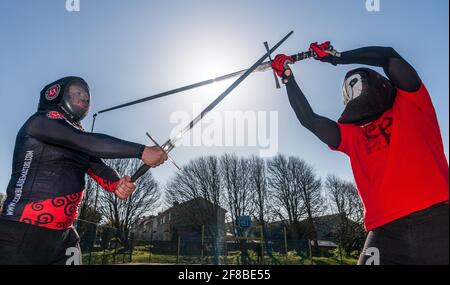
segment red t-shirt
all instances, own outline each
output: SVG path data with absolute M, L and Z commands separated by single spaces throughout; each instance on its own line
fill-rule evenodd
M 341 132 L 341 144 L 337 149 L 349 156 L 357 187 L 365 209 L 365 226 L 367 230 L 371 230 L 412 213 L 419 211 L 449 200 L 449 167 L 445 155 L 441 136 L 436 114 L 426 87 L 423 84 L 417 92 L 408 92 L 398 89 L 396 100 L 392 108 L 384 113 L 379 119 L 364 126 L 359 126 L 351 124 L 339 124 Z

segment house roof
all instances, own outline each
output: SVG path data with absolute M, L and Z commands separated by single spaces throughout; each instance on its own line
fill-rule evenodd
M 152 220 L 159 217 L 163 216 L 169 213 L 174 211 L 179 208 L 187 207 L 192 206 L 196 206 L 195 203 L 206 203 L 211 205 L 215 205 L 209 201 L 208 200 L 201 197 L 197 197 L 199 198 L 192 199 L 188 201 L 182 202 L 184 203 L 179 203 L 169 208 L 164 211 L 160 212 L 155 216 L 153 216 L 143 217 L 141 221 L 138 223 L 143 223 L 146 221 Z M 219 211 L 227 212 L 225 209 L 219 206 Z
M 323 247 L 337 247 L 338 245 L 332 241 L 326 240 L 319 240 L 317 241 L 318 245 L 318 246 Z M 314 241 L 310 240 L 312 241 L 310 241 L 311 245 L 313 245 Z
M 331 224 L 336 225 L 340 222 L 341 216 L 340 218 L 340 214 L 329 214 L 331 215 L 327 215 L 316 217 L 314 217 L 313 220 L 316 225 L 326 224 L 331 225 Z M 280 225 L 288 223 L 290 223 L 286 220 L 278 220 L 280 221 L 275 221 L 268 224 L 270 225 Z M 300 224 L 304 224 L 308 222 L 308 220 L 306 219 L 304 219 L 299 222 Z

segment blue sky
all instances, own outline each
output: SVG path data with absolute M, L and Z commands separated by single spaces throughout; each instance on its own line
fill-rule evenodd
M 430 91 L 438 116 L 447 156 L 449 131 L 449 75 L 448 0 L 381 0 L 381 11 L 368 13 L 363 0 L 334 1 L 330 0 L 275 1 L 257 0 L 207 1 L 193 0 L 187 1 L 175 0 L 155 1 L 133 0 L 81 0 L 81 11 L 70 13 L 65 10 L 65 0 L 0 0 L 0 95 L 3 101 L 0 128 L 0 192 L 5 192 L 10 174 L 15 137 L 19 128 L 36 109 L 40 89 L 48 83 L 66 75 L 80 75 L 90 83 L 93 100 L 92 112 L 114 105 L 244 68 L 248 67 L 264 53 L 263 41 L 274 43 L 292 29 L 296 32 L 278 51 L 291 54 L 306 49 L 310 42 L 329 40 L 341 51 L 369 45 L 392 46 L 416 68 Z M 346 179 L 353 179 L 348 159 L 344 155 L 331 151 L 300 125 L 289 105 L 285 89 L 275 90 L 272 73 L 254 74 L 248 79 L 219 106 L 218 111 L 242 110 L 279 111 L 279 153 L 300 156 L 314 166 L 321 177 L 334 173 Z M 144 132 L 149 131 L 160 141 L 166 141 L 174 125 L 168 120 L 174 111 L 192 112 L 192 104 L 207 104 L 232 82 L 226 82 L 99 116 L 95 131 L 142 143 L 149 143 Z M 292 67 L 299 83 L 317 113 L 336 119 L 342 111 L 341 87 L 344 74 L 354 66 L 337 67 L 312 61 L 304 61 Z M 219 155 L 225 152 L 235 152 L 240 155 L 259 154 L 257 147 L 179 147 L 172 152 L 179 165 L 201 155 Z M 176 171 L 168 164 L 153 171 L 156 178 L 163 183 Z M 92 123 L 90 117 L 83 122 L 88 127 Z

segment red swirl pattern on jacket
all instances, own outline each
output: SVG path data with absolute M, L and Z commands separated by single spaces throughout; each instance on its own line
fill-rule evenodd
M 83 196 L 83 191 L 65 196 L 27 203 L 24 208 L 20 220 L 22 222 L 31 224 L 42 227 L 60 230 L 70 228 L 78 215 L 78 208 Z
M 93 179 L 105 190 L 111 193 L 115 191 L 116 188 L 119 181 L 111 181 L 103 178 L 97 175 L 90 169 L 88 169 L 87 172 L 88 175 Z

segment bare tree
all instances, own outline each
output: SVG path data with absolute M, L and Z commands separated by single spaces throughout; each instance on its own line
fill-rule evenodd
M 211 245 L 214 258 L 213 263 L 218 264 L 219 243 L 224 244 L 220 237 L 224 237 L 225 227 L 224 196 L 222 192 L 222 186 L 218 159 L 214 156 L 207 156 L 191 161 L 188 165 L 184 166 L 182 171 L 178 173 L 167 183 L 166 190 L 166 201 L 171 205 L 179 204 L 177 214 L 175 227 L 181 227 L 200 232 L 202 225 L 206 244 Z
M 291 156 L 290 161 L 292 175 L 294 182 L 294 187 L 300 189 L 300 194 L 306 214 L 306 227 L 302 229 L 304 238 L 314 241 L 313 246 L 316 253 L 318 252 L 318 246 L 316 226 L 313 219 L 323 213 L 325 209 L 321 186 L 321 180 L 317 178 L 315 173 L 312 167 L 308 165 L 305 161 Z
M 302 189 L 295 184 L 295 166 L 296 162 L 291 156 L 288 160 L 284 155 L 280 154 L 268 161 L 268 183 L 271 200 L 271 208 L 274 214 L 281 220 L 286 222 L 286 226 L 289 226 L 294 235 L 298 238 L 300 233 L 300 219 L 305 216 L 306 211 L 302 195 Z
M 5 195 L 1 193 L 0 194 L 0 212 L 2 212 L 2 208 L 4 203 L 6 199 L 6 195 Z
M 102 214 L 109 225 L 117 229 L 116 236 L 123 246 L 127 248 L 130 246 L 130 233 L 134 225 L 138 222 L 141 217 L 154 211 L 159 206 L 160 193 L 159 186 L 152 176 L 150 172 L 148 172 L 136 182 L 136 191 L 126 200 L 121 200 L 111 193 L 104 191 L 100 192 L 98 209 Z M 140 161 L 132 159 L 122 160 L 117 159 L 106 162 L 121 175 L 130 175 L 136 171 L 140 165 Z
M 365 234 L 363 224 L 363 217 L 364 209 L 361 201 L 358 195 L 357 189 L 354 184 L 343 180 L 334 175 L 329 175 L 326 180 L 325 187 L 327 190 L 331 205 L 332 212 L 338 214 L 340 219 L 340 222 L 337 233 L 340 244 L 347 254 L 354 250 L 360 250 L 363 244 Z
M 166 189 L 166 202 L 170 205 L 178 204 L 190 201 L 196 204 L 197 211 L 190 211 L 182 217 L 186 225 L 190 225 L 193 230 L 199 230 L 202 225 L 211 226 L 205 228 L 205 234 L 210 237 L 217 237 L 219 229 L 212 227 L 212 224 L 216 225 L 220 224 L 220 212 L 224 203 L 221 184 L 218 159 L 214 156 L 200 158 L 192 161 L 186 166 L 184 166 L 182 172 L 177 173 L 167 184 Z M 209 202 L 204 204 L 203 200 Z M 225 229 L 221 229 L 222 233 Z
M 222 178 L 225 191 L 227 204 L 231 222 L 231 227 L 235 236 L 238 240 L 241 253 L 240 257 L 242 264 L 249 264 L 250 258 L 246 244 L 248 242 L 240 237 L 246 237 L 251 233 L 250 229 L 244 229 L 238 225 L 239 218 L 245 216 L 253 216 L 255 212 L 254 202 L 253 204 L 255 194 L 251 186 L 249 163 L 250 165 L 249 159 L 239 158 L 234 154 L 226 154 L 221 157 L 220 161 Z
M 242 236 L 243 232 L 236 226 L 239 217 L 246 216 L 253 216 L 255 208 L 252 202 L 254 197 L 254 192 L 251 186 L 249 166 L 249 159 L 240 158 L 233 154 L 226 154 L 221 157 L 220 162 L 223 185 L 225 190 L 227 206 L 234 229 L 234 233 L 238 236 Z
M 100 222 L 102 218 L 101 213 L 96 209 L 95 205 L 96 191 L 102 191 L 95 181 L 91 178 L 87 176 L 85 180 L 85 190 L 83 194 L 83 198 L 79 206 L 79 214 L 76 225 L 77 231 L 80 236 L 81 240 L 80 245 L 83 250 L 92 250 L 96 239 L 98 227 L 97 226 Z
M 268 192 L 265 161 L 261 158 L 256 156 L 252 156 L 249 161 L 248 167 L 250 172 L 250 186 L 254 194 L 253 202 L 255 210 L 255 215 L 256 219 L 261 226 L 265 237 L 267 236 L 267 231 L 266 224 L 269 220 Z
M 95 199 L 98 191 L 102 191 L 96 182 L 90 177 L 86 177 L 85 182 L 85 190 L 83 194 L 83 199 L 80 204 L 79 209 L 79 219 L 84 221 L 88 221 L 94 223 L 99 223 L 101 220 L 101 214 L 97 211 L 95 203 Z

